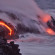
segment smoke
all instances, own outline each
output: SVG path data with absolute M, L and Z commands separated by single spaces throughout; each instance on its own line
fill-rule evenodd
M 20 13 L 24 14 L 33 19 L 36 20 L 36 15 L 41 16 L 39 17 L 43 17 L 46 13 L 42 11 L 34 1 L 35 0 L 0 0 L 0 9 L 7 11 L 8 11 L 12 12 L 10 11 Z
M 49 14 L 48 14 L 38 7 L 38 5 L 33 1 L 35 0 L 0 0 L 0 10 L 4 11 L 15 14 L 18 18 L 16 19 L 19 19 L 22 23 L 23 24 L 27 27 L 32 28 L 34 28 L 36 31 L 38 29 L 41 33 L 45 32 L 45 27 L 38 21 L 40 20 L 41 22 L 45 23 L 49 20 L 51 19 Z M 17 21 L 16 23 L 20 22 L 16 20 L 14 20 L 14 22 Z M 44 31 L 41 31 L 42 30 Z M 39 19 L 39 18 L 40 18 L 40 19 Z

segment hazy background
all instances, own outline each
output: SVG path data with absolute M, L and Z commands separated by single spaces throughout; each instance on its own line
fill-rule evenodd
M 35 0 L 39 6 L 40 8 L 45 9 L 55 9 L 55 0 Z

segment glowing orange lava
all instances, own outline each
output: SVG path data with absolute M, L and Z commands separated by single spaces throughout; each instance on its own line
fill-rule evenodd
M 2 25 L 6 27 L 10 32 L 11 33 L 7 33 L 11 36 L 12 34 L 12 30 L 9 26 L 4 23 L 5 22 L 0 21 L 0 25 Z
M 52 29 L 48 28 L 47 27 L 46 32 L 51 35 L 55 35 L 55 33 Z
M 49 21 L 50 19 L 51 21 L 51 19 L 50 15 L 45 15 L 42 20 L 44 21 L 42 22 L 46 22 L 45 23 Z
M 48 23 L 46 22 L 51 21 L 51 16 L 47 14 L 43 16 L 42 20 L 44 23 Z M 46 28 L 46 32 L 51 35 L 55 35 L 55 32 L 50 28 Z

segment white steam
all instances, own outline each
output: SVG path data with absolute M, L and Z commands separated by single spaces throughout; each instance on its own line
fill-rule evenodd
M 18 17 L 25 26 L 33 28 L 37 30 L 38 28 L 39 30 L 42 34 L 44 30 L 45 32 L 45 29 L 42 24 L 41 26 L 41 23 L 40 23 L 38 18 L 36 17 L 40 16 L 40 18 L 44 18 L 45 15 L 46 17 L 46 13 L 40 9 L 36 3 L 35 4 L 34 0 L 0 0 L 0 10 L 8 12 L 13 13 Z M 32 22 L 32 20 L 36 21 L 38 22 Z M 6 19 L 5 18 L 5 20 L 6 20 Z M 8 22 L 9 22 L 9 21 L 8 20 Z M 18 23 L 18 22 L 17 21 L 17 23 Z M 42 31 L 41 32 L 41 30 L 42 30 Z

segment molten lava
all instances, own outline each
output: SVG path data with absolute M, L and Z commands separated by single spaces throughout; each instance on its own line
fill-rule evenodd
M 47 14 L 45 15 L 44 16 L 42 19 L 43 22 L 46 23 L 49 21 L 53 20 L 52 19 L 50 15 Z M 46 32 L 51 35 L 55 35 L 55 32 L 50 28 L 46 28 Z
M 52 29 L 48 28 L 47 27 L 46 32 L 51 35 L 55 35 L 55 33 Z
M 51 21 L 51 16 L 50 15 L 46 15 L 42 18 L 43 22 L 47 23 L 50 19 Z
M 8 25 L 1 21 L 0 20 L 0 25 L 2 25 L 6 27 L 10 32 L 11 33 L 7 33 L 11 36 L 12 35 L 12 31 L 13 31 Z

